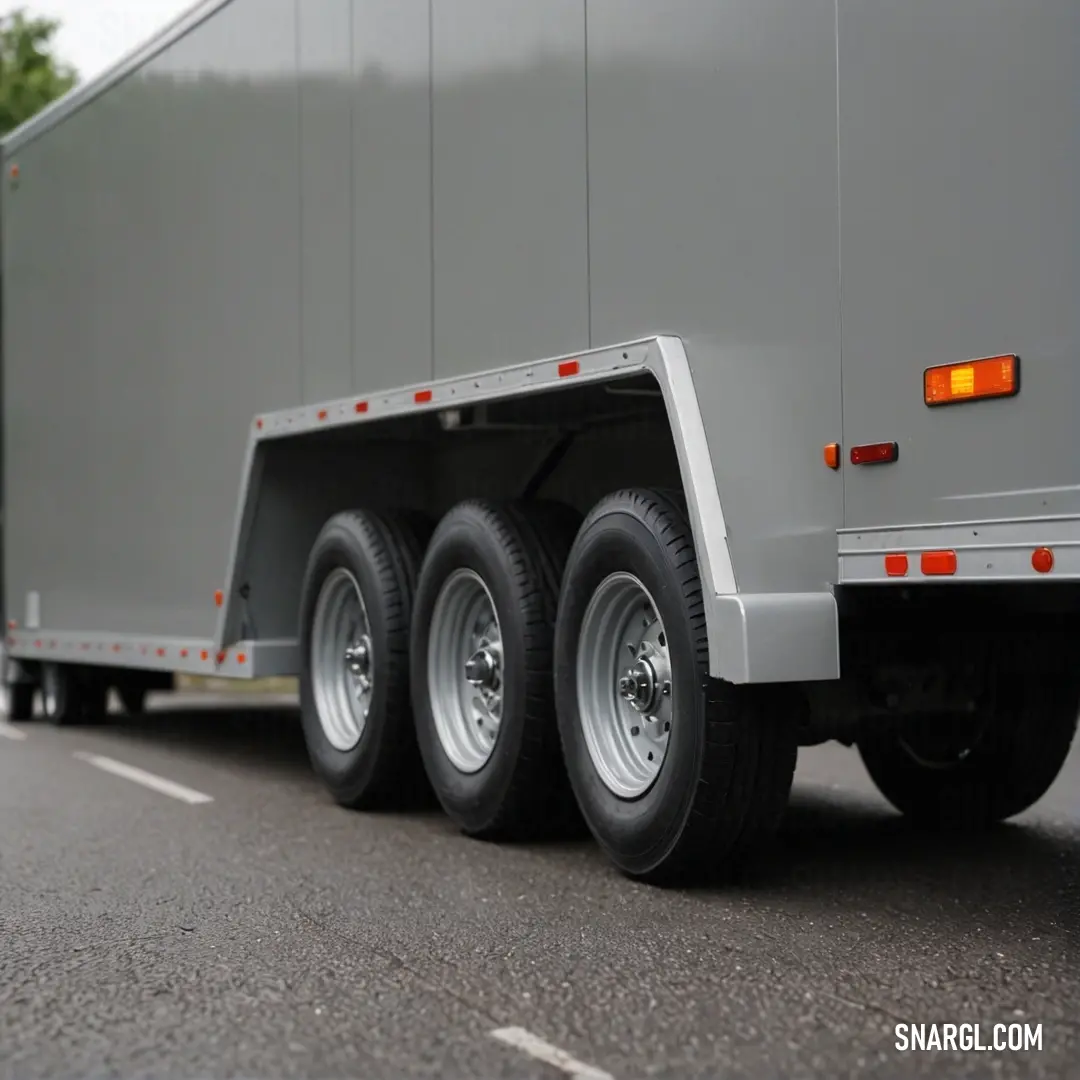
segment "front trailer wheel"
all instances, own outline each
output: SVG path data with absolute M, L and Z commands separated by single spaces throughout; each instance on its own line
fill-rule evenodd
M 563 582 L 556 633 L 555 674 L 558 718 L 566 765 L 576 798 L 593 835 L 614 864 L 628 875 L 658 883 L 714 878 L 735 868 L 756 852 L 780 823 L 790 789 L 797 750 L 795 698 L 776 687 L 738 687 L 710 679 L 702 589 L 689 525 L 679 503 L 655 491 L 629 490 L 606 497 L 586 518 L 570 555 Z
M 301 715 L 306 744 L 314 770 L 339 805 L 371 809 L 416 794 L 423 785 L 409 705 L 408 660 L 409 624 L 417 570 L 430 529 L 424 518 L 410 513 L 357 510 L 337 514 L 322 528 L 309 557 L 301 600 Z

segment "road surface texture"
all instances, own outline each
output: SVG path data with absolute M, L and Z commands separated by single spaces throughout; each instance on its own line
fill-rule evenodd
M 723 1077 L 1080 1076 L 1080 746 L 1050 795 L 1033 811 L 987 837 L 967 841 L 913 835 L 874 792 L 853 752 L 833 746 L 803 751 L 789 818 L 770 861 L 737 885 L 702 891 L 663 891 L 631 883 L 611 870 L 589 840 L 500 847 L 466 840 L 430 808 L 392 815 L 362 815 L 333 807 L 309 770 L 294 710 L 263 699 L 196 706 L 196 698 L 159 698 L 150 717 L 89 729 L 56 729 L 39 722 L 0 729 L 0 1078 L 396 1078 Z M 998 1022 L 1041 1024 L 1042 1049 L 1023 1052 L 898 1051 L 896 1024 L 979 1023 L 984 1044 Z

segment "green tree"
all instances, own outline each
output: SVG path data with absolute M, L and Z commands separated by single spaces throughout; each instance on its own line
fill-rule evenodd
M 77 82 L 77 72 L 58 60 L 53 51 L 52 40 L 60 24 L 48 19 L 30 18 L 20 9 L 0 19 L 0 136 L 6 135 L 56 99 L 68 92 Z

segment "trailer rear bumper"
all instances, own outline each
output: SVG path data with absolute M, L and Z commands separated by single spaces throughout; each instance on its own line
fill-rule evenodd
M 839 584 L 981 583 L 1080 581 L 1080 516 L 1057 516 L 1041 518 L 844 530 L 839 535 Z

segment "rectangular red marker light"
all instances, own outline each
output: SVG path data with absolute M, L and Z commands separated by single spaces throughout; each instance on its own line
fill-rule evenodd
M 431 402 L 433 397 L 433 394 L 431 390 L 420 390 L 415 393 L 414 397 L 415 403 L 419 404 Z
M 956 573 L 957 567 L 957 557 L 955 551 L 948 550 L 944 551 L 930 551 L 922 553 L 921 560 L 921 569 L 923 574 L 927 576 L 950 576 Z
M 559 377 L 566 377 L 579 374 L 580 370 L 580 364 L 578 360 L 562 361 L 558 366 L 558 373 Z
M 902 577 L 907 575 L 908 571 L 908 558 L 906 554 L 902 553 L 886 554 L 884 561 L 886 574 L 891 577 Z
M 898 444 L 894 442 L 870 444 L 851 447 L 850 460 L 852 465 L 892 463 L 898 459 Z

